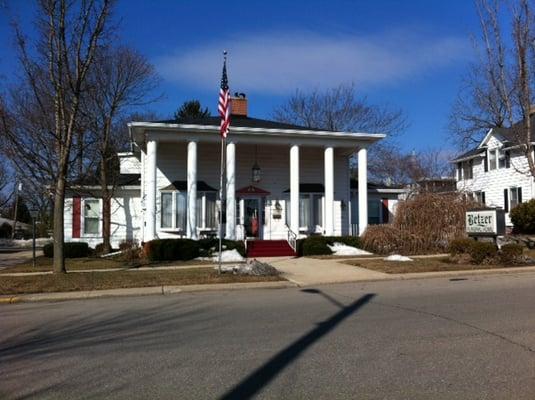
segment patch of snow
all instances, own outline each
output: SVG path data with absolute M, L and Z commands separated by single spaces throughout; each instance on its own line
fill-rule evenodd
M 0 247 L 27 248 L 32 248 L 32 243 L 33 243 L 32 239 L 25 240 L 21 239 L 17 239 L 13 240 L 9 239 L 0 239 Z M 54 240 L 51 238 L 36 238 L 36 247 L 42 247 L 47 244 L 52 242 Z
M 351 256 L 365 255 L 369 255 L 373 254 L 367 251 L 350 246 L 344 244 L 342 243 L 336 242 L 331 245 L 333 246 L 329 245 L 328 246 L 331 250 L 333 254 L 333 255 L 342 256 Z
M 231 250 L 226 250 L 222 251 L 221 256 L 222 263 L 223 262 L 241 262 L 245 261 L 245 258 L 241 256 L 239 252 L 235 249 Z M 218 262 L 219 261 L 219 257 L 217 252 L 212 252 L 213 256 L 211 257 L 200 257 L 196 258 L 197 260 Z
M 383 259 L 386 261 L 391 261 L 408 262 L 412 261 L 414 260 L 408 257 L 396 254 L 392 255 L 391 255 Z

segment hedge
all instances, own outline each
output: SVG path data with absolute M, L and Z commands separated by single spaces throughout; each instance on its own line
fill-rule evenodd
M 174 261 L 178 260 L 185 261 L 194 259 L 198 257 L 210 257 L 217 251 L 219 242 L 217 238 L 203 239 L 197 241 L 189 239 L 158 239 L 150 241 L 144 244 L 144 251 L 149 261 Z M 223 250 L 237 250 L 243 256 L 245 256 L 245 247 L 241 241 L 222 240 L 222 246 Z
M 297 241 L 297 252 L 298 256 L 328 255 L 333 254 L 328 245 L 332 245 L 336 242 L 341 243 L 353 247 L 360 248 L 361 244 L 360 239 L 354 236 L 343 236 L 339 237 L 331 236 L 312 236 L 305 239 L 301 239 Z
M 510 211 L 510 219 L 513 224 L 515 233 L 531 234 L 535 233 L 535 198 L 527 202 L 519 204 Z
M 89 256 L 90 251 L 88 243 L 84 242 L 65 242 L 64 245 L 64 258 L 80 258 Z M 54 243 L 47 243 L 43 248 L 43 252 L 45 257 L 52 258 L 54 254 Z

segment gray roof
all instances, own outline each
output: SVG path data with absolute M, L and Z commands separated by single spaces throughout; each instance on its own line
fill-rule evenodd
M 485 150 L 484 148 L 480 148 L 476 147 L 461 154 L 456 157 L 455 159 L 451 160 L 451 162 L 456 162 L 469 158 L 471 158 L 479 154 L 484 152 Z
M 187 181 L 183 180 L 178 180 L 180 181 L 174 181 L 169 185 L 165 187 L 160 189 L 162 191 L 172 191 L 176 190 L 181 191 L 187 191 Z M 215 192 L 218 190 L 210 186 L 203 181 L 197 181 L 197 191 L 204 192 Z
M 310 128 L 298 125 L 261 119 L 242 116 L 232 115 L 231 118 L 231 126 L 236 127 L 256 128 L 277 129 L 287 129 L 309 131 L 327 131 L 327 129 L 320 129 Z M 151 121 L 155 123 L 201 125 L 210 126 L 220 126 L 221 116 L 207 116 L 209 117 L 195 118 L 191 118 Z

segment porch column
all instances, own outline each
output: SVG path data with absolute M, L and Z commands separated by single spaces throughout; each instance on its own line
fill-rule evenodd
M 290 150 L 290 201 L 291 205 L 290 216 L 290 229 L 297 235 L 299 235 L 299 146 L 293 145 Z
M 197 143 L 193 141 L 188 143 L 187 150 L 187 229 L 186 233 L 188 238 L 197 239 L 197 225 L 196 216 L 197 194 Z
M 326 236 L 334 236 L 334 152 L 333 147 L 326 147 L 324 151 L 324 164 L 325 206 L 325 225 L 324 230 Z
M 233 142 L 229 142 L 226 147 L 226 179 L 227 183 L 226 192 L 226 233 L 225 237 L 230 240 L 235 240 L 236 236 L 236 208 L 235 185 L 235 145 Z
M 154 140 L 148 140 L 146 150 L 146 184 L 145 223 L 146 221 L 144 240 L 149 241 L 156 238 L 156 216 L 157 174 L 157 142 Z
M 358 152 L 358 229 L 359 235 L 363 234 L 367 226 L 368 222 L 368 215 L 367 192 L 367 148 L 361 148 Z

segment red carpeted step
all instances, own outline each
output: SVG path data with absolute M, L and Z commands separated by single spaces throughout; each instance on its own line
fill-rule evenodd
M 294 256 L 296 255 L 292 248 L 289 245 L 287 241 L 283 240 L 252 240 L 247 242 L 247 257 L 263 257 L 286 256 Z

